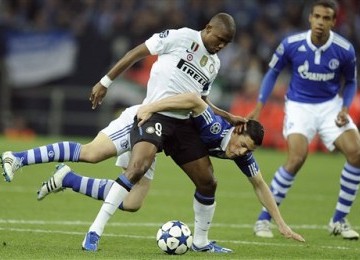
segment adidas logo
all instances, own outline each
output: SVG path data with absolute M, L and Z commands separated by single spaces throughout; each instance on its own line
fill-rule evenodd
M 298 51 L 302 52 L 306 52 L 306 47 L 303 45 L 301 45 L 298 49 Z

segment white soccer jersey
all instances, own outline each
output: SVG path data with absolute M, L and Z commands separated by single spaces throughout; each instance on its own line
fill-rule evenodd
M 143 103 L 146 104 L 174 95 L 188 92 L 197 93 L 202 96 L 208 96 L 212 83 L 216 77 L 220 68 L 220 61 L 216 54 L 210 54 L 206 49 L 201 38 L 201 32 L 186 28 L 182 28 L 177 30 L 168 30 L 155 34 L 145 42 L 146 45 L 152 55 L 158 55 L 158 59 L 153 65 L 150 73 L 150 77 L 147 87 L 147 95 Z M 184 119 L 189 117 L 189 111 L 178 111 L 160 112 L 166 116 Z

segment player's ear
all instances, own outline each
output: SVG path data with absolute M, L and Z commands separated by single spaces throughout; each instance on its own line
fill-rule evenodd
M 207 24 L 205 28 L 207 34 L 211 33 L 213 27 L 211 26 L 213 25 Z
M 334 18 L 332 24 L 331 29 L 333 29 L 335 27 L 336 23 L 336 18 Z
M 244 132 L 246 125 L 247 124 L 244 123 L 240 124 L 236 126 L 235 125 L 234 132 L 235 133 L 239 135 L 240 135 Z

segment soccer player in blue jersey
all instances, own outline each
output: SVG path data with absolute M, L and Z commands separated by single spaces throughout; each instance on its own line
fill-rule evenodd
M 275 201 L 271 194 L 270 189 L 263 179 L 260 169 L 253 155 L 254 150 L 261 145 L 264 133 L 264 129 L 260 123 L 254 120 L 250 120 L 246 123 L 235 127 L 221 117 L 215 114 L 209 106 L 195 94 L 191 93 L 186 93 L 163 99 L 159 101 L 142 106 L 138 108 L 137 115 L 139 119 L 139 126 L 149 119 L 153 113 L 169 110 L 190 109 L 193 111 L 193 120 L 199 132 L 201 140 L 205 143 L 210 155 L 219 158 L 233 160 L 252 185 L 259 200 L 268 210 L 273 217 L 278 226 L 280 233 L 287 237 L 303 242 L 305 240 L 299 235 L 292 231 L 286 224 L 282 218 Z M 113 180 L 88 178 L 75 173 L 68 166 L 61 164 L 57 169 L 52 177 L 42 185 L 38 192 L 39 201 L 52 192 L 57 192 L 65 188 L 70 188 L 77 192 L 84 194 L 95 199 L 104 200 L 114 182 Z M 128 196 L 119 208 L 128 211 L 137 211 L 141 206 L 149 189 L 150 182 L 153 178 L 155 167 L 155 163 L 153 166 L 145 175 L 140 182 L 133 187 Z M 128 154 L 125 154 L 125 164 L 124 160 L 119 164 L 126 168 L 129 158 Z M 117 124 L 123 124 L 119 120 Z
M 287 37 L 281 43 L 277 48 L 269 64 L 269 69 L 264 78 L 261 86 L 256 107 L 247 117 L 257 119 L 273 88 L 280 72 L 286 65 L 290 66 L 292 75 L 286 95 L 285 106 L 285 113 L 283 133 L 287 141 L 288 155 L 286 162 L 276 172 L 271 184 L 271 191 L 278 205 L 282 203 L 294 182 L 296 175 L 306 160 L 308 153 L 308 146 L 315 134 L 319 134 L 322 141 L 329 151 L 338 150 L 345 156 L 346 162 L 340 176 L 340 191 L 334 214 L 330 219 L 328 227 L 330 234 L 339 235 L 346 239 L 358 239 L 359 235 L 350 225 L 346 218 L 356 197 L 360 181 L 360 139 L 357 127 L 353 122 L 348 113 L 350 105 L 356 92 L 356 60 L 355 51 L 351 43 L 331 30 L 335 26 L 337 7 L 336 2 L 329 0 L 320 0 L 313 3 L 309 17 L 310 30 Z M 264 207 L 254 227 L 255 234 L 260 237 L 273 237 L 270 227 L 271 216 Z

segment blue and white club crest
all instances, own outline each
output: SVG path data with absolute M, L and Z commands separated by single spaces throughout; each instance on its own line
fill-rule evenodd
M 128 140 L 122 140 L 120 144 L 121 148 L 123 149 L 127 149 L 129 147 L 129 143 Z
M 331 59 L 329 63 L 329 65 L 330 69 L 334 70 L 338 68 L 340 63 L 339 60 L 335 59 Z

